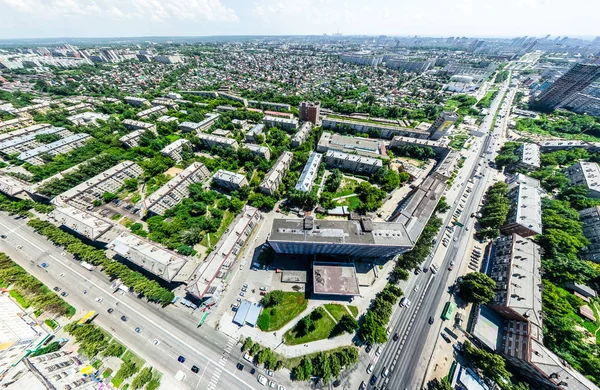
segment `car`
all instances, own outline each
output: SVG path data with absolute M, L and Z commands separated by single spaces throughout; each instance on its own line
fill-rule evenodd
M 454 237 L 453 240 L 455 243 L 457 241 L 457 237 Z
M 245 292 L 243 291 L 242 291 L 238 294 L 243 297 L 244 295 L 245 297 Z
M 237 298 L 236 300 L 237 302 L 241 302 L 242 299 L 241 298 Z
M 369 344 L 369 346 L 368 344 L 365 350 L 366 353 L 369 353 L 372 349 L 372 345 Z
M 248 284 L 244 284 L 243 287 L 244 288 L 248 289 L 246 288 L 248 288 Z
M 267 375 L 271 377 L 273 377 L 274 373 L 272 370 L 268 369 L 267 368 L 266 373 Z
M 374 365 L 372 364 L 370 364 L 367 368 L 366 372 L 369 374 L 372 373 L 373 369 L 374 369 Z
M 413 290 L 413 291 L 417 292 L 419 290 L 419 286 L 417 285 L 416 285 Z
M 251 368 L 250 370 L 250 374 L 253 375 L 256 373 L 256 369 L 255 368 Z
M 377 376 L 375 375 L 374 374 L 371 378 L 370 383 L 371 385 L 375 385 L 375 384 L 377 381 Z
M 375 353 L 376 356 L 380 356 L 382 352 L 382 348 L 380 347 L 378 347 Z
M 240 290 L 243 292 L 247 292 L 247 288 L 245 287 L 244 287 Z
M 391 328 L 389 327 L 387 327 L 386 331 L 387 335 L 391 334 Z
M 125 316 L 121 316 L 121 320 L 125 322 L 129 319 Z
M 0 236 L 2 239 L 6 239 L 8 237 L 4 234 L 0 235 Z
M 278 385 L 277 390 L 285 390 L 285 387 L 282 385 Z M 335 384 L 336 382 L 334 382 L 334 388 L 335 387 L 337 387 Z M 338 386 L 340 385 L 338 383 Z M 339 381 L 338 382 L 339 383 Z
M 101 303 L 103 300 L 103 298 L 99 297 L 98 296 L 95 300 L 96 302 Z
M 415 268 L 414 270 L 414 274 L 416 275 L 420 274 L 421 270 L 420 268 Z
M 266 294 L 266 292 L 264 291 L 260 291 L 260 293 L 258 293 L 262 296 L 265 296 Z
M 359 387 L 359 390 L 365 390 L 367 388 L 367 384 L 363 381 L 362 381 Z
M 442 338 L 448 343 L 451 343 L 452 342 L 450 338 L 445 333 L 441 333 Z
M 152 343 L 155 345 L 157 345 L 161 342 L 157 339 L 153 339 Z
M 64 297 L 65 297 L 69 295 L 68 292 L 64 291 L 60 294 L 60 295 Z
M 268 386 L 271 388 L 275 388 L 276 387 L 276 383 L 275 382 L 271 380 L 271 381 L 268 382 Z
M 142 331 L 143 330 L 139 327 L 136 327 L 135 329 L 136 333 L 141 333 Z
M 399 337 L 398 333 L 395 333 L 393 337 L 394 342 L 395 341 L 398 341 Z
M 108 308 L 107 311 L 109 314 L 113 312 L 115 310 L 112 308 Z
M 195 373 L 198 373 L 199 372 L 199 368 L 195 365 L 194 364 L 191 368 L 191 371 Z
M 59 275 L 60 277 L 64 277 L 66 275 L 64 273 L 60 273 Z
M 429 321 L 428 320 L 429 324 L 433 324 L 434 322 L 434 317 L 432 316 L 430 316 Z
M 384 377 L 387 377 L 389 374 L 389 368 L 385 367 L 384 367 L 382 371 L 382 374 L 380 374 Z
M 58 292 L 62 289 L 61 288 L 57 286 L 58 287 L 54 287 L 53 290 L 57 292 Z
M 264 376 L 259 374 L 257 378 L 257 380 L 261 385 L 265 386 L 267 384 L 267 380 Z
M 244 367 L 244 365 L 240 363 L 237 363 L 236 368 L 241 371 L 243 371 Z
M 261 291 L 265 291 L 268 289 L 266 287 L 262 286 L 258 289 Z
M 180 355 L 177 360 L 179 361 L 177 362 L 184 363 L 186 359 L 185 358 L 185 357 Z
M 41 263 L 40 266 L 42 268 L 47 268 L 50 266 L 46 263 Z

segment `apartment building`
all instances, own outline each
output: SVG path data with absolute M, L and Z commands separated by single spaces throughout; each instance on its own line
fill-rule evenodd
M 221 169 L 214 174 L 213 179 L 213 183 L 217 186 L 233 191 L 237 190 L 242 187 L 248 185 L 248 182 L 245 176 L 240 174 Z
M 27 151 L 33 149 L 43 146 L 44 144 L 35 139 L 37 136 L 48 135 L 56 135 L 62 139 L 74 135 L 68 130 L 61 127 L 50 127 L 46 128 L 42 128 L 38 130 L 26 133 L 25 135 L 5 138 L 0 143 L 0 153 L 7 155 L 19 154 Z
M 300 121 L 304 121 L 309 122 L 316 126 L 320 124 L 320 111 L 321 107 L 320 102 L 310 102 L 302 101 L 299 106 L 299 117 Z
M 7 175 L 3 173 L 0 173 L 0 192 L 13 197 L 22 192 L 30 189 L 30 183 L 23 181 L 12 176 Z
M 431 132 L 414 128 L 399 126 L 395 121 L 373 118 L 375 119 L 369 119 L 350 116 L 338 115 L 329 115 L 322 120 L 322 125 L 323 129 L 337 131 L 348 130 L 360 133 L 373 133 L 378 134 L 380 138 L 389 139 L 395 136 L 402 136 L 423 139 L 429 138 Z
M 63 207 L 57 207 L 49 214 L 53 219 L 61 225 L 89 239 L 94 241 L 112 228 L 112 224 L 85 211 L 80 210 L 70 206 Z
M 258 155 L 267 160 L 270 160 L 270 149 L 267 147 L 259 145 L 253 144 L 243 144 L 242 147 L 248 149 L 253 152 L 253 153 Z
M 165 98 L 156 98 L 152 100 L 152 105 L 155 106 L 162 106 L 166 107 L 170 110 L 178 110 L 179 106 L 176 101 L 171 99 Z
M 313 186 L 315 180 L 318 174 L 319 167 L 322 159 L 323 154 L 312 152 L 305 166 L 295 187 L 296 190 L 304 192 L 310 192 Z
M 155 124 L 146 122 L 129 119 L 125 119 L 121 122 L 127 129 L 132 130 L 148 130 L 153 132 L 156 133 L 156 126 Z
M 46 163 L 44 159 L 45 155 L 55 156 L 60 154 L 64 154 L 83 146 L 92 138 L 89 134 L 81 133 L 72 135 L 51 143 L 40 146 L 22 153 L 17 156 L 18 159 L 33 165 L 42 165 Z
M 175 206 L 190 195 L 188 187 L 192 184 L 201 183 L 205 180 L 210 177 L 210 172 L 203 163 L 194 162 L 164 185 L 157 190 L 144 200 L 144 205 L 151 213 L 163 215 L 165 211 Z
M 377 158 L 383 158 L 388 159 L 387 152 L 384 142 L 380 140 L 367 139 L 359 137 L 354 137 L 344 136 L 328 132 L 323 132 L 317 145 L 317 152 L 325 153 L 329 150 L 333 150 L 348 153 L 356 154 L 368 157 Z
M 291 119 L 272 116 L 263 116 L 263 122 L 267 128 L 275 127 L 280 129 L 289 131 L 298 129 L 298 119 Z
M 181 138 L 171 143 L 161 150 L 162 154 L 173 159 L 177 163 L 183 160 L 183 153 L 187 151 L 188 153 L 192 153 L 192 146 L 191 142 L 185 139 Z
M 74 125 L 79 126 L 91 125 L 98 126 L 98 120 L 107 121 L 110 117 L 110 115 L 98 113 L 91 111 L 73 115 L 65 118 Z
M 32 118 L 28 117 L 18 117 L 18 118 L 6 120 L 7 121 L 0 121 L 0 133 L 5 132 L 16 129 L 26 126 L 32 125 L 34 122 Z
M 577 186 L 581 185 L 587 188 L 589 192 L 589 196 L 596 198 L 600 198 L 600 167 L 597 163 L 581 161 L 566 169 L 565 173 L 573 185 Z
M 229 274 L 249 240 L 253 231 L 261 219 L 261 215 L 258 209 L 250 206 L 246 205 L 231 224 L 228 230 L 221 238 L 216 245 L 215 248 L 200 266 L 196 270 L 187 286 L 186 291 L 193 296 L 199 299 L 211 298 L 218 300 L 223 290 L 223 285 L 224 281 Z
M 266 174 L 258 189 L 262 192 L 268 195 L 272 195 L 279 187 L 285 175 L 291 164 L 293 157 L 293 153 L 285 150 L 278 159 L 271 169 Z
M 119 140 L 125 147 L 130 148 L 136 147 L 139 146 L 139 142 L 144 133 L 148 131 L 152 132 L 153 131 L 142 129 L 140 129 L 124 135 L 124 136 L 120 137 Z
M 258 124 L 254 126 L 246 133 L 246 142 L 256 142 L 255 136 L 263 134 L 264 129 L 265 125 L 261 124 Z
M 141 111 L 136 114 L 136 117 L 139 119 L 149 118 L 150 116 L 155 115 L 165 114 L 168 112 L 168 108 L 162 105 L 157 105 Z
M 511 234 L 515 233 L 524 237 L 528 237 L 542 233 L 542 222 L 541 195 L 543 191 L 538 180 L 529 177 L 521 174 L 518 174 L 507 180 L 509 188 L 508 198 L 511 202 L 511 206 L 505 223 L 501 228 L 502 234 Z
M 301 125 L 299 130 L 298 131 L 294 136 L 291 141 L 291 146 L 293 147 L 297 147 L 301 145 L 309 136 L 312 129 L 312 124 L 310 121 L 306 121 Z
M 237 150 L 239 146 L 235 139 L 204 133 L 199 133 L 197 136 L 207 148 L 211 148 L 217 146 L 224 148 L 232 148 Z
M 46 129 L 53 127 L 52 125 L 48 124 L 35 124 L 19 129 L 8 132 L 0 133 L 0 143 L 16 138 L 28 135 Z
M 546 111 L 550 111 L 560 107 L 571 100 L 577 93 L 581 92 L 600 77 L 600 64 L 591 64 L 577 63 L 562 76 L 552 83 L 549 88 L 545 89 L 540 95 L 535 98 L 532 104 L 541 110 Z
M 579 219 L 583 224 L 583 234 L 591 243 L 579 253 L 579 257 L 589 260 L 600 263 L 600 206 L 596 206 L 579 211 Z
M 124 98 L 125 103 L 129 104 L 135 107 L 145 107 L 150 106 L 150 102 L 147 99 L 138 97 L 128 96 Z
M 72 188 L 57 196 L 52 200 L 52 204 L 59 206 L 67 204 L 77 208 L 85 209 L 92 208 L 94 200 L 101 200 L 105 192 L 117 193 L 126 179 L 137 178 L 143 174 L 143 169 L 138 165 L 131 161 L 124 161 L 111 168 Z
M 516 167 L 530 170 L 539 169 L 541 164 L 540 157 L 540 147 L 536 144 L 527 142 L 520 145 L 516 152 L 516 153 L 519 158 L 519 162 Z
M 194 122 L 182 122 L 179 126 L 180 130 L 184 132 L 199 132 L 197 133 L 203 132 L 209 129 L 217 120 L 221 115 L 217 113 L 207 113 L 204 120 L 198 123 Z
M 375 158 L 341 152 L 332 150 L 328 150 L 325 155 L 325 159 L 327 166 L 331 169 L 337 168 L 341 170 L 353 172 L 361 174 L 373 174 L 383 167 L 382 160 Z

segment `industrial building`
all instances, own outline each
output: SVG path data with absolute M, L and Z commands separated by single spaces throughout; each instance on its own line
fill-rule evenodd
M 244 186 L 248 186 L 248 181 L 245 176 L 237 173 L 231 172 L 223 169 L 220 169 L 214 174 L 213 179 L 213 183 L 217 186 L 227 189 L 231 191 L 235 191 Z
M 263 122 L 267 128 L 275 127 L 284 130 L 289 131 L 298 129 L 298 119 L 291 119 L 272 116 L 263 116 Z
M 191 261 L 175 252 L 169 250 L 133 234 L 123 232 L 115 238 L 107 247 L 115 253 L 139 267 L 168 282 L 184 282 L 188 280 L 197 266 L 195 262 Z
M 313 186 L 315 180 L 317 176 L 322 158 L 323 154 L 312 152 L 305 166 L 295 187 L 296 190 L 303 192 L 310 192 Z
M 217 146 L 224 148 L 232 148 L 235 150 L 237 150 L 239 146 L 236 140 L 231 138 L 209 134 L 203 133 L 198 133 L 197 136 L 207 148 L 211 148 Z
M 367 139 L 365 138 L 344 136 L 327 132 L 323 132 L 318 142 L 316 151 L 320 153 L 325 153 L 329 150 L 333 150 L 348 153 L 357 154 L 368 157 L 377 158 L 383 158 L 388 159 L 386 148 L 384 143 L 380 140 Z
M 291 146 L 293 147 L 297 147 L 301 145 L 308 137 L 309 136 L 312 129 L 312 123 L 308 121 L 306 121 L 301 125 L 299 130 L 298 131 L 294 136 L 291 141 Z
M 518 158 L 519 156 L 519 161 L 517 167 L 522 168 L 529 170 L 535 170 L 540 168 L 541 161 L 540 158 L 540 148 L 537 144 L 531 143 L 524 143 L 519 146 L 517 153 Z
M 89 134 L 83 133 L 77 133 L 48 144 L 42 145 L 24 152 L 18 155 L 16 158 L 32 165 L 42 165 L 47 162 L 44 158 L 45 155 L 54 156 L 67 153 L 83 146 L 92 138 Z
M 212 298 L 217 301 L 223 290 L 223 282 L 230 270 L 234 265 L 261 218 L 259 210 L 250 206 L 246 205 L 230 226 L 228 230 L 221 238 L 216 245 L 215 248 L 200 266 L 196 270 L 187 286 L 186 291 L 193 296 L 199 299 Z
M 258 188 L 262 192 L 268 195 L 272 195 L 279 187 L 285 175 L 291 164 L 293 157 L 293 153 L 285 150 L 268 172 L 267 172 Z
M 274 219 L 268 242 L 276 253 L 309 255 L 320 254 L 366 257 L 391 258 L 411 249 L 414 244 L 402 223 L 374 222 L 366 217 L 359 220 L 349 220 L 345 221 L 333 220 L 316 220 L 310 216 L 303 219 Z
M 325 155 L 326 164 L 330 169 L 337 168 L 346 171 L 362 174 L 371 174 L 382 168 L 382 160 L 380 159 L 353 154 L 346 153 L 332 150 L 328 150 Z
M 299 117 L 300 121 L 310 122 L 311 124 L 316 126 L 320 124 L 321 120 L 320 119 L 320 111 L 321 107 L 320 102 L 310 102 L 302 101 L 299 106 Z
M 256 142 L 255 136 L 263 134 L 264 129 L 265 125 L 263 124 L 258 124 L 254 126 L 246 133 L 246 142 Z
M 112 228 L 112 224 L 85 211 L 80 210 L 70 206 L 66 206 L 62 207 L 57 207 L 51 212 L 50 216 L 60 224 L 73 231 L 93 241 L 97 240 L 102 235 Z
M 181 138 L 171 143 L 161 150 L 162 154 L 173 159 L 177 163 L 183 160 L 183 154 L 185 151 L 192 152 L 192 146 L 191 142 L 185 139 Z
M 503 234 L 510 234 L 515 233 L 524 237 L 528 237 L 542 233 L 542 222 L 541 195 L 543 191 L 538 180 L 529 177 L 521 174 L 517 174 L 507 180 L 507 183 L 509 188 L 508 197 L 511 202 L 511 206 L 504 225 L 500 228 Z
M 210 177 L 210 172 L 203 163 L 194 162 L 149 196 L 144 201 L 144 206 L 150 213 L 163 215 L 165 211 L 172 208 L 189 196 L 189 190 L 188 188 L 191 184 L 200 183 Z
M 94 200 L 102 200 L 102 195 L 106 192 L 117 193 L 126 179 L 137 178 L 143 174 L 143 169 L 138 165 L 131 161 L 124 161 L 66 191 L 53 199 L 52 203 L 57 206 L 67 204 L 83 209 L 92 208 Z
M 573 185 L 577 186 L 581 185 L 587 188 L 589 192 L 589 196 L 595 198 L 600 198 L 600 167 L 597 163 L 581 161 L 576 163 L 565 170 L 565 174 L 570 180 Z
M 248 149 L 254 153 L 254 154 L 258 155 L 267 160 L 270 160 L 270 150 L 268 147 L 254 144 L 243 144 L 242 147 Z

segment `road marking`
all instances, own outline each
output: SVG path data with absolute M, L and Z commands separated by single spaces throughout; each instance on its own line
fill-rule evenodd
M 135 308 L 131 307 L 126 303 L 113 294 L 107 293 L 107 294 L 112 296 L 117 301 L 124 304 L 130 310 L 142 318 L 151 323 L 156 323 L 142 313 L 138 312 Z M 83 279 L 87 280 L 101 291 L 105 292 L 104 288 L 86 276 L 78 272 L 77 270 L 71 268 L 69 269 Z M 26 242 L 43 253 L 46 253 L 46 251 L 27 239 L 27 238 L 20 234 L 15 232 L 14 234 Z M 164 328 L 160 329 L 183 345 L 188 345 L 190 341 L 186 342 Z M 253 387 L 246 382 L 225 369 L 226 373 L 236 380 L 242 383 L 249 388 Z M 197 353 L 209 362 L 213 360 L 204 354 L 197 349 L 194 351 Z M 61 261 L 51 254 L 48 254 L 49 257 L 57 261 Z M 11 229 L 1 222 L 0 225 L 8 229 Z M 64 263 L 68 263 L 71 261 L 65 259 Z M 34 230 L 32 233 L 37 234 Z

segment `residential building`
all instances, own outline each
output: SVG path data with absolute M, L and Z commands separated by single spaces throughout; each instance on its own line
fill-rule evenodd
M 102 196 L 105 192 L 116 193 L 123 185 L 125 179 L 137 178 L 142 175 L 143 169 L 138 165 L 131 161 L 123 161 L 115 166 L 91 178 L 68 190 L 54 198 L 51 202 L 56 206 L 68 204 L 78 208 L 87 209 L 93 207 L 94 200 L 101 200 Z
M 187 286 L 186 291 L 196 298 L 205 300 L 211 298 L 215 301 L 218 300 L 223 290 L 223 284 L 230 271 L 235 265 L 236 261 L 251 237 L 253 231 L 261 219 L 261 215 L 257 208 L 246 205 L 241 212 L 231 224 L 227 231 L 216 244 L 215 248 L 205 260 L 195 271 Z
M 312 152 L 305 166 L 295 187 L 296 190 L 303 192 L 310 192 L 313 186 L 315 180 L 318 174 L 319 168 L 323 155 L 319 153 Z
M 152 100 L 152 105 L 155 106 L 162 106 L 166 107 L 170 110 L 178 110 L 179 106 L 175 100 L 167 98 L 156 98 Z
M 507 180 L 507 183 L 509 188 L 508 197 L 511 202 L 511 206 L 504 225 L 500 228 L 503 234 L 510 234 L 515 233 L 524 237 L 528 237 L 542 233 L 542 222 L 541 195 L 543 191 L 538 180 L 529 177 L 521 174 L 517 174 Z
M 600 263 L 600 206 L 596 206 L 579 211 L 579 219 L 583 224 L 583 234 L 591 243 L 580 251 L 579 256 L 584 259 Z
M 140 119 L 148 118 L 153 115 L 156 115 L 165 114 L 168 112 L 168 108 L 162 105 L 157 105 L 141 111 L 136 114 L 136 117 Z
M 130 233 L 123 232 L 112 241 L 107 247 L 113 251 L 118 255 L 146 271 L 168 282 L 186 282 L 191 276 L 198 264 L 177 253 L 164 248 L 159 245 L 149 241 Z
M 383 158 L 388 159 L 386 148 L 384 143 L 380 140 L 367 139 L 365 138 L 344 136 L 328 132 L 323 132 L 318 142 L 316 151 L 322 153 L 332 150 L 348 153 L 358 154 L 363 156 L 375 158 Z
M 223 169 L 219 169 L 214 175 L 213 178 L 213 183 L 217 186 L 233 191 L 237 190 L 242 187 L 248 185 L 248 182 L 245 176 L 237 173 L 231 172 Z
M 384 56 L 383 60 L 387 68 L 401 70 L 407 72 L 421 73 L 425 72 L 434 66 L 437 58 L 421 60 L 400 56 Z
M 204 120 L 198 123 L 192 122 L 182 122 L 178 127 L 184 132 L 189 132 L 194 131 L 199 133 L 208 130 L 217 120 L 221 115 L 217 113 L 207 113 Z
M 164 64 L 170 64 L 183 63 L 183 60 L 179 54 L 175 54 L 173 55 L 155 55 L 153 58 L 156 62 Z
M 56 135 L 62 139 L 74 135 L 68 130 L 61 127 L 48 127 L 50 128 L 45 128 L 32 132 L 28 132 L 24 135 L 15 137 L 6 137 L 0 144 L 0 153 L 6 155 L 19 154 L 35 148 L 43 146 L 44 144 L 36 139 L 37 136 L 48 135 Z
M 600 198 L 600 167 L 597 163 L 581 161 L 576 163 L 565 170 L 565 174 L 570 180 L 573 185 L 577 186 L 581 185 L 587 188 L 589 192 L 589 196 L 596 198 Z
M 127 129 L 132 130 L 148 130 L 153 132 L 156 133 L 156 126 L 155 124 L 146 122 L 129 119 L 125 119 L 121 122 Z
M 168 115 L 164 115 L 159 117 L 156 119 L 156 122 L 164 123 L 177 122 L 178 124 L 178 118 L 169 116 Z
M 66 118 L 68 121 L 77 126 L 92 125 L 98 125 L 97 120 L 107 121 L 110 117 L 110 115 L 98 113 L 91 111 L 73 115 Z
M 146 107 L 151 105 L 149 101 L 147 99 L 143 98 L 136 97 L 130 96 L 128 96 L 124 98 L 125 103 L 129 104 L 135 107 Z
M 281 154 L 281 155 L 269 171 L 268 171 L 263 180 L 258 188 L 260 191 L 268 195 L 272 195 L 279 187 L 285 175 L 291 164 L 293 157 L 293 153 L 286 151 Z
M 600 116 L 600 98 L 598 97 L 582 93 L 577 93 L 576 95 L 565 103 L 564 103 L 563 107 L 577 113 L 581 114 L 585 114 L 593 116 Z
M 67 106 L 63 108 L 63 110 L 70 114 L 76 112 L 86 110 L 91 110 L 95 107 L 92 104 L 88 103 L 80 103 L 71 106 Z
M 220 129 L 216 129 L 210 134 L 217 136 L 225 137 L 229 137 L 231 135 L 231 131 L 229 130 Z
M 216 107 L 215 110 L 221 112 L 225 112 L 236 111 L 237 109 L 237 108 L 230 105 L 220 105 Z
M 291 146 L 293 147 L 297 147 L 301 145 L 309 136 L 312 129 L 312 123 L 308 121 L 306 121 L 301 125 L 299 130 L 298 131 L 294 136 L 291 141 Z
M 519 162 L 517 165 L 518 168 L 523 168 L 529 170 L 535 170 L 540 168 L 541 161 L 540 160 L 540 147 L 536 144 L 527 142 L 520 145 L 517 151 L 517 155 L 519 158 Z
M 350 154 L 332 150 L 328 150 L 325 155 L 325 159 L 327 164 L 330 169 L 336 168 L 347 171 L 363 174 L 372 174 L 382 168 L 382 160 L 370 157 L 360 156 L 362 155 Z
M 577 63 L 568 71 L 562 76 L 552 83 L 552 85 L 536 97 L 535 97 L 532 105 L 543 111 L 551 111 L 562 106 L 566 103 L 578 93 L 582 91 L 600 77 L 600 64 L 591 64 Z
M 93 241 L 97 240 L 102 235 L 112 228 L 112 224 L 85 211 L 80 210 L 70 206 L 66 206 L 64 207 L 57 207 L 51 212 L 50 216 L 61 225 Z
M 268 242 L 276 253 L 312 255 L 319 254 L 361 257 L 369 257 L 390 258 L 407 251 L 411 249 L 414 243 L 409 237 L 404 225 L 400 223 L 374 222 L 367 218 L 363 218 L 359 221 L 353 220 L 344 221 L 336 220 L 316 220 L 311 217 L 307 217 L 303 219 L 274 219 Z
M 83 133 L 77 133 L 54 142 L 40 146 L 22 153 L 17 156 L 18 159 L 33 165 L 42 165 L 47 162 L 43 157 L 47 155 L 54 156 L 67 153 L 83 146 L 92 138 L 89 134 Z
M 374 137 L 378 137 L 386 139 L 390 139 L 395 136 L 402 136 L 423 139 L 429 138 L 431 132 L 413 128 L 399 126 L 396 121 L 373 118 L 368 119 L 353 116 L 335 115 L 329 115 L 322 119 L 322 125 L 323 129 L 338 131 L 348 130 L 360 133 L 367 133 Z
M 144 207 L 152 213 L 163 215 L 165 211 L 172 208 L 189 196 L 189 191 L 188 187 L 192 184 L 201 183 L 210 176 L 210 172 L 203 163 L 194 162 L 145 199 L 144 202 Z
M 248 149 L 253 152 L 253 153 L 258 155 L 267 160 L 270 160 L 270 150 L 268 147 L 254 144 L 243 144 L 242 147 Z
M 248 105 L 252 107 L 257 107 L 263 109 L 272 109 L 280 111 L 281 110 L 289 111 L 291 110 L 291 106 L 289 104 L 281 103 L 270 102 L 266 101 L 262 101 L 248 100 Z
M 207 148 L 211 148 L 217 146 L 224 148 L 228 148 L 229 147 L 237 150 L 239 146 L 235 139 L 203 133 L 198 133 L 197 137 L 198 137 Z
M 53 127 L 52 125 L 48 124 L 35 124 L 17 130 L 9 131 L 11 132 L 0 133 L 0 144 L 7 141 L 34 133 L 34 134 L 41 130 L 47 129 Z
M 300 121 L 309 122 L 316 126 L 320 124 L 320 111 L 321 107 L 320 102 L 310 102 L 302 101 L 299 106 L 299 117 Z
M 26 182 L 16 178 L 12 176 L 7 175 L 3 173 L 0 173 L 0 192 L 13 197 L 20 193 L 29 189 L 30 184 Z
M 448 133 L 458 119 L 458 114 L 454 112 L 442 112 L 436 120 L 431 126 L 429 130 L 430 134 L 430 139 L 434 140 L 438 140 L 442 137 L 448 135 Z
M 12 301 L 7 293 L 2 293 L 0 296 L 0 376 L 21 360 L 28 352 L 37 350 L 49 335 L 44 329 L 37 325 L 36 321 L 31 318 L 22 310 L 18 304 Z
M 28 117 L 19 117 L 17 118 L 11 119 L 4 121 L 0 121 L 0 133 L 7 132 L 11 130 L 20 128 L 26 126 L 32 125 L 34 122 L 32 118 Z
M 173 159 L 177 163 L 184 159 L 183 154 L 184 152 L 192 153 L 192 146 L 191 142 L 185 139 L 181 138 L 171 143 L 161 150 L 162 154 Z
M 275 127 L 280 129 L 289 131 L 294 130 L 298 128 L 298 119 L 293 119 L 283 118 L 272 116 L 263 116 L 263 122 L 267 128 Z
M 124 136 L 120 137 L 119 140 L 123 145 L 129 148 L 135 147 L 139 146 L 139 142 L 142 136 L 149 130 L 141 129 L 140 129 L 124 135 Z
M 246 142 L 256 142 L 255 136 L 263 134 L 264 129 L 265 125 L 263 124 L 258 124 L 254 126 L 246 133 Z
M 248 107 L 248 103 L 247 99 L 244 98 L 219 89 L 218 93 L 218 97 L 234 101 L 235 102 L 242 103 L 243 107 Z

